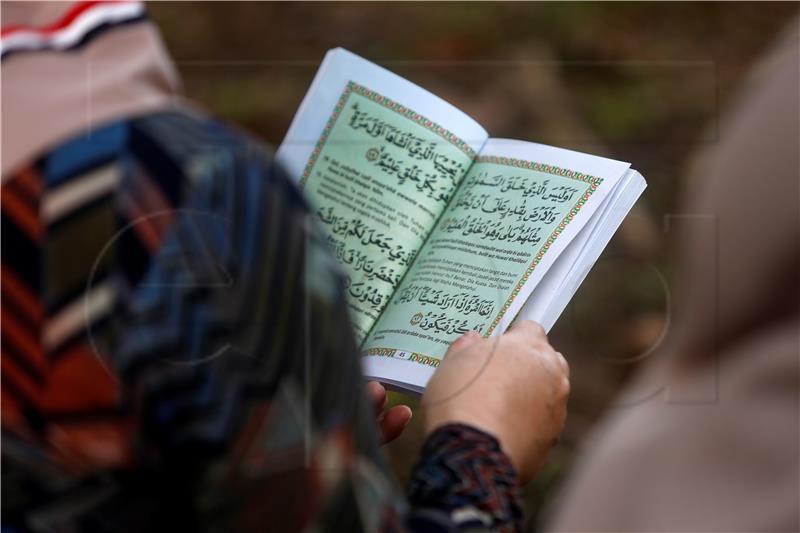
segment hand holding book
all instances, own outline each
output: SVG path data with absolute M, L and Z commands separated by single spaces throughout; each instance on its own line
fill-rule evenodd
M 547 453 L 560 434 L 566 417 L 566 401 L 569 391 L 569 368 L 563 356 L 551 347 L 541 326 L 534 322 L 522 320 L 518 322 L 505 334 L 487 339 L 474 332 L 463 335 L 450 346 L 439 368 L 428 384 L 422 402 L 426 417 L 425 424 L 427 434 L 446 424 L 462 423 L 482 430 L 498 439 L 502 449 L 510 458 L 523 483 L 531 480 L 542 465 Z

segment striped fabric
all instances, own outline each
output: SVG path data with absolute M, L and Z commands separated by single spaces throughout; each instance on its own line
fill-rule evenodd
M 46 26 L 37 28 L 21 25 L 4 26 L 0 35 L 0 55 L 4 58 L 9 54 L 17 52 L 50 50 L 57 51 L 66 51 L 80 46 L 98 34 L 119 25 L 139 21 L 145 19 L 145 9 L 142 2 L 120 1 L 88 1 L 74 3 L 60 19 Z
M 394 487 L 378 447 L 372 408 L 367 404 L 338 270 L 299 194 L 261 146 L 224 125 L 181 110 L 112 123 L 63 144 L 2 182 L 2 531 L 122 531 L 166 530 L 345 531 L 520 531 L 521 525 L 516 475 L 493 438 L 468 426 L 445 427 L 432 436 L 412 477 L 411 499 L 405 503 Z
M 98 132 L 93 142 L 83 140 L 68 144 L 4 182 L 2 190 L 2 319 L 2 405 L 3 427 L 26 439 L 55 439 L 54 445 L 45 453 L 72 469 L 83 470 L 90 465 L 117 466 L 129 463 L 129 420 L 120 407 L 120 386 L 92 348 L 86 332 L 96 328 L 99 339 L 112 309 L 114 294 L 109 278 L 110 260 L 99 264 L 95 270 L 97 283 L 87 288 L 88 273 L 94 268 L 93 261 L 114 231 L 117 217 L 114 206 L 114 194 L 120 171 L 117 156 L 124 140 L 121 125 Z M 95 441 L 99 434 L 106 444 L 101 449 L 85 445 Z
M 179 111 L 113 124 L 63 145 L 4 182 L 2 193 L 3 328 L 2 337 L 3 489 L 3 524 L 24 529 L 94 528 L 100 523 L 131 530 L 208 523 L 257 528 L 281 515 L 287 505 L 298 507 L 278 530 L 294 530 L 313 522 L 326 506 L 326 492 L 355 482 L 347 473 L 358 449 L 366 466 L 359 483 L 384 489 L 358 489 L 371 494 L 360 513 L 346 517 L 354 529 L 376 529 L 394 504 L 383 474 L 374 431 L 361 401 L 359 369 L 337 273 L 319 237 L 309 234 L 307 212 L 298 193 L 271 165 L 263 149 L 219 124 Z M 282 489 L 266 506 L 253 486 L 274 487 L 276 479 L 290 480 L 300 493 L 292 495 Z M 149 472 L 144 484 L 126 482 L 136 472 Z M 198 476 L 213 464 L 215 475 L 200 484 Z M 210 509 L 196 509 L 196 498 L 216 502 Z M 323 374 L 347 377 L 325 383 Z M 90 487 L 89 497 L 76 487 Z

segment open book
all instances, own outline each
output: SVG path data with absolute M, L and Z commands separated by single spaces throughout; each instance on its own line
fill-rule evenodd
M 550 329 L 646 185 L 644 178 L 627 163 L 528 142 L 494 138 L 462 111 L 408 81 L 345 50 L 336 48 L 327 54 L 276 156 L 303 190 L 346 277 L 347 298 L 366 376 L 405 390 L 422 392 L 453 339 L 472 329 L 487 337 L 504 332 L 516 317 L 534 320 Z

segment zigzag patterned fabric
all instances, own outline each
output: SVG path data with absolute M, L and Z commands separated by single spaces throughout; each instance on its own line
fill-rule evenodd
M 338 271 L 300 195 L 262 147 L 239 132 L 203 116 L 176 110 L 113 123 L 63 144 L 5 181 L 2 190 L 2 470 L 4 531 L 67 530 L 95 531 L 144 530 L 520 531 L 522 523 L 515 472 L 493 437 L 464 426 L 446 426 L 429 438 L 413 477 L 408 502 L 398 494 L 379 450 L 371 406 L 367 404 Z
M 508 532 L 521 531 L 523 527 L 523 516 L 519 503 L 521 497 L 513 467 L 508 457 L 502 452 L 498 441 L 493 437 L 466 425 L 451 424 L 440 428 L 430 435 L 422 451 L 420 460 L 407 491 L 409 499 L 420 508 L 428 507 L 449 512 L 451 520 L 461 528 L 479 531 L 483 529 Z

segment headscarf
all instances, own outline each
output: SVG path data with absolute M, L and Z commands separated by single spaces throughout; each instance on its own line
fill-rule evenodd
M 772 53 L 755 69 L 732 113 L 719 126 L 719 141 L 699 161 L 688 185 L 683 210 L 669 215 L 668 225 L 681 236 L 677 246 L 683 263 L 678 278 L 671 327 L 664 348 L 649 361 L 584 445 L 585 449 L 563 491 L 547 531 L 800 531 L 800 453 L 800 339 L 798 335 L 798 285 L 800 281 L 800 230 L 798 215 L 800 155 L 800 87 L 798 25 L 797 19 Z
M 90 135 L 92 130 L 108 122 L 165 108 L 174 103 L 178 79 L 156 28 L 147 20 L 142 2 L 2 2 L 2 39 L 2 174 L 3 178 L 49 149 L 78 134 Z

